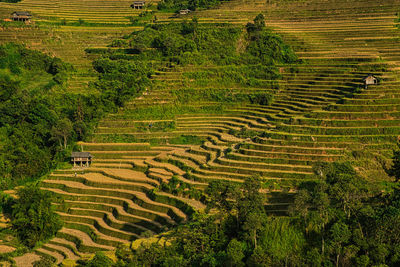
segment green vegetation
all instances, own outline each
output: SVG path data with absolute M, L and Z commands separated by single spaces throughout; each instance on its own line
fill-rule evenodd
M 92 259 L 87 261 L 83 260 L 79 260 L 77 266 L 80 267 L 101 267 L 99 266 L 106 267 L 111 267 L 113 264 L 112 260 L 105 255 L 101 252 L 99 252 L 95 254 L 95 255 Z
M 178 178 L 176 176 L 172 176 L 172 178 L 167 182 L 169 183 L 162 182 L 160 186 L 160 189 L 165 192 L 170 193 L 174 195 L 186 197 L 193 199 L 199 200 L 203 194 L 202 191 L 199 190 L 195 188 L 191 185 L 182 181 Z
M 17 3 L 21 1 L 22 0 L 0 0 L 0 2 L 15 3 Z
M 260 14 L 254 21 L 246 26 L 246 32 L 240 27 L 227 24 L 210 25 L 198 23 L 197 18 L 189 22 L 150 25 L 126 38 L 116 40 L 110 45 L 120 49 L 95 49 L 87 50 L 88 53 L 100 53 L 102 57 L 93 62 L 93 66 L 99 74 L 99 80 L 93 85 L 117 106 L 122 106 L 133 96 L 138 96 L 146 87 L 150 91 L 167 90 L 176 101 L 175 105 L 163 107 L 153 106 L 133 110 L 137 117 L 143 119 L 170 118 L 177 114 L 184 112 L 186 104 L 210 101 L 219 104 L 228 104 L 247 103 L 269 105 L 273 97 L 273 91 L 279 88 L 276 79 L 280 77 L 276 64 L 294 63 L 297 59 L 290 47 L 283 43 L 280 37 L 265 27 L 264 17 Z M 166 89 L 167 84 L 148 79 L 173 68 L 181 72 L 180 82 L 182 86 Z M 147 111 L 153 115 L 149 117 L 142 113 Z M 161 116 L 154 109 L 162 109 Z M 169 113 L 171 108 L 176 109 Z M 201 109 L 206 107 L 196 107 Z
M 157 7 L 160 10 L 168 10 L 175 11 L 175 12 L 180 10 L 185 9 L 195 10 L 204 8 L 206 9 L 211 8 L 221 3 L 223 1 L 221 0 L 161 0 Z
M 49 247 L 42 247 L 48 253 L 57 251 L 61 256 L 74 258 L 75 250 L 86 252 L 117 247 L 122 240 L 128 241 L 158 233 L 184 222 L 176 232 L 171 231 L 166 244 L 145 245 L 134 251 L 120 249 L 117 254 L 120 261 L 117 265 L 232 266 L 363 266 L 398 266 L 398 185 L 392 183 L 379 166 L 390 166 L 391 151 L 399 134 L 398 76 L 385 62 L 395 62 L 399 54 L 395 48 L 399 38 L 393 27 L 393 8 L 390 3 L 354 2 L 350 9 L 345 1 L 239 1 L 222 5 L 216 11 L 197 11 L 198 20 L 167 24 L 168 12 L 194 5 L 193 9 L 208 8 L 220 1 L 163 1 L 164 12 L 143 11 L 137 19 L 124 10 L 125 0 L 109 10 L 110 2 L 95 2 L 99 9 L 92 9 L 89 2 L 77 13 L 75 0 L 55 10 L 40 3 L 31 10 L 47 23 L 45 28 L 60 22 L 62 26 L 49 31 L 50 40 L 34 46 L 53 53 L 71 58 L 80 68 L 95 58 L 94 66 L 100 78 L 93 83 L 93 76 L 81 80 L 81 69 L 74 78 L 76 97 L 65 92 L 65 77 L 70 76 L 67 69 L 59 80 L 46 70 L 35 76 L 35 83 L 25 83 L 28 92 L 53 80 L 49 95 L 61 94 L 70 107 L 50 99 L 56 105 L 57 123 L 49 126 L 48 140 L 52 166 L 65 157 L 75 141 L 90 137 L 93 122 L 105 112 L 119 110 L 103 121 L 89 141 L 111 143 L 82 143 L 82 149 L 95 153 L 94 168 L 74 174 L 75 170 L 56 171 L 42 182 L 42 187 L 65 198 L 65 203 L 56 206 L 66 225 Z M 266 12 L 272 27 L 277 27 L 285 40 L 293 45 L 307 64 L 300 65 L 290 48 L 278 36 L 267 29 L 262 14 L 243 27 L 259 11 Z M 361 90 L 361 80 L 368 71 L 380 77 L 380 85 Z M 63 31 L 84 45 L 72 45 L 76 51 L 56 53 L 68 46 Z M 93 266 L 114 264 L 99 253 L 92 261 L 78 264 Z M 208 185 L 206 214 L 198 213 L 193 221 L 191 206 L 202 209 L 205 200 L 203 190 Z M 143 25 L 151 20 L 154 24 L 132 34 L 121 37 L 133 25 Z M 393 167 L 386 171 L 398 180 L 398 153 L 394 152 Z M 316 161 L 335 162 L 344 158 L 353 161 L 357 174 L 348 163 L 319 164 L 312 169 Z M 125 29 L 115 29 L 112 43 L 110 36 L 98 34 L 125 23 Z M 2 34 L 7 37 L 32 36 L 25 24 L 22 33 Z M 83 59 L 78 52 L 83 47 L 99 47 L 86 49 L 90 55 Z M 114 142 L 145 142 L 139 150 L 133 145 Z M 52 18 L 41 17 L 47 8 L 55 13 Z M 14 200 L 5 194 L 0 197 L 3 204 Z M 262 177 L 262 181 L 245 178 L 256 173 Z M 377 179 L 386 181 L 384 189 L 378 186 Z M 81 90 L 86 82 L 92 83 L 83 94 Z M 375 182 L 369 185 L 358 173 Z M 105 29 L 88 27 L 104 25 L 113 24 Z M 4 69 L 6 74 L 15 72 L 11 66 Z M 24 82 L 25 76 L 11 76 Z M 146 174 L 133 173 L 131 167 Z M 83 122 L 76 128 L 77 117 Z M 4 204 L 4 214 L 11 207 Z M 41 265 L 51 265 L 45 258 Z M 78 108 L 75 99 L 84 104 Z M 74 242 L 66 244 L 60 238 Z M 183 17 L 173 16 L 178 22 Z
M 72 128 L 66 129 L 71 131 L 62 133 L 56 131 L 59 124 L 66 121 L 71 124 L 68 118 L 68 111 L 73 117 L 73 111 L 69 110 L 70 104 L 65 103 L 60 91 L 67 77 L 67 73 L 71 67 L 65 64 L 58 58 L 53 58 L 38 52 L 14 44 L 0 46 L 0 97 L 1 101 L 0 108 L 2 115 L 0 121 L 0 175 L 4 178 L 0 181 L 2 190 L 22 183 L 27 179 L 39 177 L 49 170 L 57 153 L 56 145 L 62 137 L 65 141 L 72 134 Z
M 387 170 L 386 171 L 390 176 L 394 177 L 396 182 L 399 182 L 400 180 L 400 149 L 393 151 L 393 163 L 391 167 Z M 398 143 L 398 148 L 400 148 L 400 143 Z
M 74 141 L 83 140 L 91 133 L 98 120 L 107 111 L 114 110 L 133 96 L 137 95 L 149 82 L 150 72 L 146 65 L 128 61 L 119 62 L 103 59 L 95 62 L 95 68 L 100 74 L 100 80 L 94 85 L 99 91 L 89 95 L 73 94 L 65 91 L 65 84 L 70 74 L 73 70 L 71 66 L 62 62 L 59 58 L 53 58 L 39 52 L 27 49 L 21 45 L 7 44 L 0 47 L 0 110 L 2 115 L 0 121 L 0 174 L 2 178 L 0 182 L 0 188 L 5 189 L 24 184 L 27 180 L 34 180 L 43 175 L 69 156 L 69 152 L 73 147 Z
M 97 89 L 102 92 L 103 98 L 107 105 L 114 105 L 118 107 L 123 106 L 123 104 L 134 96 L 138 96 L 150 83 L 149 79 L 151 75 L 151 69 L 149 65 L 142 61 L 134 62 L 126 60 L 112 60 L 108 58 L 101 58 L 93 63 L 95 69 L 99 74 L 99 81 L 94 84 Z
M 400 261 L 398 256 L 400 228 L 399 220 L 400 208 L 399 204 L 400 188 L 396 188 L 390 192 L 382 193 L 358 176 L 349 163 L 334 163 L 332 164 L 319 164 L 314 168 L 319 180 L 302 184 L 291 210 L 292 217 L 283 217 L 266 216 L 264 205 L 264 195 L 260 193 L 261 180 L 254 178 L 247 179 L 242 185 L 221 181 L 211 182 L 206 190 L 208 202 L 208 214 L 198 214 L 192 222 L 181 226 L 166 236 L 168 245 L 164 246 L 157 243 L 149 244 L 143 243 L 137 250 L 118 252 L 119 266 L 145 265 L 160 266 L 166 263 L 182 266 L 358 266 L 376 266 L 383 263 L 389 266 L 397 266 Z
M 54 200 L 50 192 L 40 190 L 37 185 L 31 185 L 18 189 L 17 198 L 2 197 L 1 204 L 3 212 L 11 221 L 11 228 L 18 238 L 21 243 L 30 248 L 33 248 L 38 242 L 45 241 L 54 236 L 61 227 L 62 223 L 59 217 L 55 212 L 51 204 Z
M 36 261 L 33 263 L 33 267 L 44 267 L 53 266 L 54 264 L 54 260 L 51 256 L 47 255 L 42 255 L 40 259 L 41 260 Z

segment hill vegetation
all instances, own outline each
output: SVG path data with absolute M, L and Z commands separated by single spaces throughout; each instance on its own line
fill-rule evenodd
M 63 202 L 53 201 L 55 211 L 65 224 L 53 238 L 33 249 L 43 259 L 35 265 L 67 264 L 73 261 L 82 266 L 178 265 L 281 266 L 363 266 L 398 266 L 399 207 L 398 202 L 399 152 L 395 151 L 399 133 L 398 51 L 398 4 L 396 0 L 381 1 L 361 0 L 349 4 L 347 0 L 273 1 L 164 1 L 158 7 L 147 5 L 144 10 L 132 10 L 126 0 L 116 2 L 104 0 L 58 2 L 56 8 L 40 0 L 26 0 L 16 4 L 0 3 L 0 7 L 30 9 L 35 15 L 35 25 L 4 21 L 0 41 L 12 39 L 59 56 L 75 65 L 74 71 L 65 63 L 39 53 L 36 62 L 58 61 L 67 68 L 54 76 L 45 66 L 35 73 L 19 64 L 20 74 L 13 65 L 6 65 L 3 72 L 10 77 L 4 84 L 20 79 L 23 93 L 13 100 L 37 98 L 35 91 L 45 92 L 46 84 L 53 83 L 44 96 L 57 123 L 47 123 L 40 132 L 46 133 L 45 145 L 36 149 L 51 160 L 50 168 L 67 158 L 69 149 L 89 151 L 95 156 L 91 168 L 73 169 L 67 164 L 43 178 L 39 187 L 61 198 Z M 0 239 L 17 250 L 1 257 L 8 260 L 24 251 L 14 237 L 22 226 L 0 231 Z M 24 174 L 18 177 L 9 175 L 6 187 L 22 184 L 40 174 Z M 19 129 L 36 131 L 29 106 L 17 106 L 30 111 L 20 121 L 30 123 Z M 9 202 L 18 200 L 3 194 L 1 207 L 12 221 Z M 363 86 L 362 79 L 371 73 L 379 79 L 378 85 Z M 198 5 L 189 15 L 170 14 L 191 4 Z M 99 253 L 92 259 L 85 254 L 117 249 L 115 255 Z M 7 218 L 0 218 L 0 225 L 13 225 Z M 20 126 L 9 117 L 7 123 L 16 128 Z M 35 240 L 48 239 L 56 231 L 50 230 L 49 235 Z M 26 139 L 32 140 L 41 134 L 35 132 Z M 97 119 L 111 111 L 94 127 Z M 30 54 L 22 49 L 15 54 Z M 38 84 L 31 83 L 29 77 L 34 77 Z
M 167 246 L 157 243 L 148 244 L 144 243 L 136 250 L 121 249 L 117 254 L 122 266 L 138 265 L 153 266 L 302 266 L 378 266 L 382 264 L 389 266 L 397 266 L 400 262 L 398 251 L 400 232 L 399 224 L 400 208 L 399 202 L 400 192 L 398 187 L 390 192 L 383 193 L 376 190 L 372 185 L 365 182 L 348 163 L 335 163 L 331 164 L 323 164 L 315 168 L 315 172 L 319 174 L 319 181 L 302 184 L 290 209 L 292 217 L 282 217 L 266 216 L 264 205 L 266 196 L 260 193 L 261 179 L 249 178 L 241 186 L 226 182 L 211 182 L 206 191 L 208 195 L 208 209 L 213 212 L 207 215 L 200 214 L 190 223 L 180 226 L 165 237 Z
M 214 7 L 222 2 L 222 0 L 161 0 L 157 7 L 160 10 L 171 10 L 176 12 L 177 11 L 184 9 L 189 9 L 194 11 L 195 10 L 201 8 L 210 8 Z
M 108 91 L 99 87 L 100 94 L 86 95 L 76 95 L 65 90 L 65 84 L 73 70 L 72 66 L 62 61 L 58 58 L 52 58 L 40 52 L 28 49 L 21 45 L 8 44 L 0 46 L 0 108 L 2 115 L 0 121 L 0 174 L 3 178 L 0 185 L 3 190 L 35 180 L 47 173 L 61 162 L 67 160 L 75 141 L 82 140 L 92 132 L 96 123 L 106 112 L 122 105 L 127 96 L 137 95 L 139 89 L 144 89 L 145 80 L 141 84 L 142 76 L 146 78 L 150 74 L 137 72 L 134 80 L 127 81 L 127 77 L 120 74 L 118 78 L 113 77 L 113 79 L 123 78 L 120 82 L 130 82 L 122 89 L 128 92 L 114 91 Z M 116 83 L 112 84 L 104 78 L 103 83 L 112 88 L 117 88 Z M 131 66 L 119 66 L 124 73 L 128 67 L 130 72 L 134 71 Z M 116 68 L 112 64 L 109 68 Z
M 67 78 L 67 73 L 71 67 L 57 58 L 52 58 L 41 53 L 27 49 L 22 46 L 11 44 L 0 46 L 0 96 L 1 100 L 0 109 L 2 115 L 0 121 L 1 142 L 0 149 L 1 164 L 0 171 L 2 177 L 1 186 L 3 190 L 23 183 L 32 178 L 37 178 L 49 171 L 56 156 L 58 143 L 62 144 L 63 134 L 69 138 L 72 132 L 72 124 L 68 118 L 68 112 L 63 105 L 62 95 L 57 94 Z M 70 129 L 65 129 L 65 133 L 60 132 L 64 127 L 59 124 L 64 121 Z
M 297 58 L 290 47 L 283 43 L 279 36 L 266 29 L 263 15 L 260 14 L 253 23 L 248 23 L 245 34 L 241 27 L 224 24 L 214 26 L 199 24 L 196 18 L 189 22 L 151 25 L 140 31 L 135 32 L 128 38 L 114 41 L 112 46 L 122 47 L 117 50 L 106 50 L 98 60 L 94 61 L 94 68 L 100 75 L 99 81 L 95 83 L 96 88 L 108 95 L 113 94 L 113 101 L 120 107 L 131 98 L 144 90 L 145 86 L 149 87 L 151 81 L 147 79 L 142 80 L 143 71 L 149 79 L 152 74 L 158 72 L 169 66 L 197 68 L 204 65 L 205 69 L 186 72 L 183 77 L 188 81 L 186 86 L 171 90 L 179 102 L 186 105 L 198 101 L 207 101 L 225 104 L 249 103 L 267 105 L 271 102 L 273 95 L 269 92 L 249 92 L 245 87 L 260 88 L 278 86 L 274 82 L 279 76 L 276 64 L 285 64 L 295 62 Z M 226 89 L 211 87 L 222 87 L 229 88 L 242 87 L 242 91 L 236 92 Z M 248 44 L 238 51 L 239 41 Z M 155 111 L 152 119 L 159 119 Z M 161 85 L 153 81 L 153 87 Z M 88 50 L 93 53 L 103 50 Z M 141 90 L 132 90 L 136 86 Z
M 22 0 L 0 0 L 0 2 L 15 3 L 17 3 L 21 1 Z

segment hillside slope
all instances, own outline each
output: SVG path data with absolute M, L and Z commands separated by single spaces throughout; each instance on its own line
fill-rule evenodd
M 51 255 L 60 262 L 64 258 L 75 258 L 83 253 L 110 249 L 144 235 L 161 232 L 188 219 L 194 210 L 203 208 L 203 204 L 196 200 L 194 195 L 179 193 L 174 195 L 158 190 L 159 185 L 176 178 L 189 188 L 203 189 L 209 181 L 222 179 L 240 183 L 246 177 L 259 174 L 265 181 L 265 191 L 271 195 L 268 212 L 284 213 L 298 184 L 302 181 L 315 179 L 312 170 L 314 163 L 346 159 L 352 161 L 366 178 L 373 180 L 377 177 L 388 179 L 379 169 L 388 162 L 400 132 L 400 95 L 398 91 L 400 54 L 399 43 L 400 32 L 396 24 L 400 1 L 379 1 L 364 0 L 353 2 L 342 0 L 329 1 L 313 0 L 307 1 L 229 1 L 212 10 L 194 12 L 200 23 L 228 22 L 246 25 L 261 11 L 266 17 L 267 25 L 282 35 L 285 41 L 291 45 L 303 63 L 280 67 L 282 78 L 273 101 L 269 106 L 257 105 L 236 105 L 219 113 L 193 112 L 189 114 L 180 114 L 168 119 L 138 119 L 135 115 L 139 109 L 153 106 L 166 109 L 178 101 L 172 91 L 181 87 L 186 73 L 201 70 L 177 67 L 167 68 L 153 78 L 162 85 L 146 92 L 115 114 L 111 114 L 101 122 L 91 142 L 81 143 L 83 151 L 90 151 L 95 157 L 93 165 L 84 171 L 68 170 L 55 172 L 43 182 L 43 188 L 65 197 L 65 206 L 59 206 L 59 212 L 66 223 L 59 235 L 38 252 Z M 379 84 L 363 89 L 362 78 L 371 73 L 379 78 Z M 219 104 L 202 101 L 192 105 L 194 111 Z M 178 138 L 205 140 L 204 144 L 179 144 Z M 158 130 L 157 124 L 173 124 L 175 128 L 169 131 Z M 284 194 L 270 193 L 284 189 Z

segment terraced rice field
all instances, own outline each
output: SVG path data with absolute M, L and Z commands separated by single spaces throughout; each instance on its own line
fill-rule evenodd
M 363 175 L 372 180 L 377 171 L 371 161 L 384 163 L 389 159 L 400 133 L 400 114 L 399 71 L 400 55 L 399 42 L 400 32 L 395 26 L 396 13 L 400 8 L 400 2 L 363 0 L 352 2 L 341 0 L 329 1 L 313 0 L 308 2 L 289 1 L 230 1 L 213 10 L 200 11 L 190 15 L 199 17 L 200 22 L 227 22 L 244 24 L 252 20 L 261 10 L 266 16 L 267 25 L 282 35 L 286 42 L 293 46 L 303 64 L 281 67 L 282 77 L 278 91 L 271 87 L 264 90 L 275 90 L 274 102 L 269 106 L 253 105 L 233 106 L 222 113 L 214 114 L 203 112 L 184 114 L 161 120 L 136 119 L 132 114 L 140 107 L 173 105 L 176 99 L 170 90 L 181 86 L 183 73 L 190 70 L 177 67 L 160 72 L 153 78 L 165 86 L 146 92 L 118 113 L 110 115 L 102 121 L 91 142 L 81 144 L 83 151 L 89 151 L 96 157 L 91 167 L 84 170 L 58 170 L 42 182 L 42 187 L 64 197 L 66 202 L 56 206 L 66 225 L 55 238 L 36 252 L 51 255 L 58 263 L 66 258 L 73 259 L 98 250 L 111 250 L 120 244 L 129 242 L 147 234 L 160 233 L 188 219 L 193 211 L 205 207 L 199 201 L 162 192 L 157 189 L 161 182 L 167 182 L 174 176 L 195 188 L 204 189 L 210 181 L 221 179 L 239 183 L 246 177 L 257 174 L 266 181 L 265 192 L 269 194 L 268 211 L 280 214 L 284 213 L 300 181 L 315 179 L 311 168 L 318 161 L 328 162 L 344 159 L 353 161 Z M 95 12 L 116 23 L 125 23 L 121 16 L 128 15 L 119 7 L 129 1 L 87 1 L 89 8 L 76 11 L 77 1 L 57 2 L 58 8 L 51 8 L 39 0 L 27 0 L 20 3 L 38 14 L 53 13 L 52 17 L 76 19 Z M 177 145 L 172 141 L 179 136 L 195 136 L 204 141 L 201 145 Z M 379 78 L 379 84 L 364 89 L 361 80 L 371 72 Z M 171 131 L 154 130 L 146 126 L 152 124 L 155 129 L 158 122 L 175 125 Z M 202 102 L 191 105 L 193 109 L 214 106 L 218 103 Z M 240 137 L 239 131 L 253 131 L 257 134 L 250 138 Z M 88 66 L 89 59 L 81 60 L 78 52 L 71 52 L 83 66 Z M 61 28 L 54 31 L 71 33 L 71 43 L 76 29 Z M 99 35 L 104 29 L 90 28 L 88 32 Z M 115 27 L 115 35 L 132 29 Z M 105 46 L 114 34 L 108 33 L 102 41 Z M 61 35 L 60 50 L 68 44 Z M 76 88 L 83 88 L 79 84 L 83 79 L 76 77 Z M 90 9 L 95 2 L 102 7 Z M 89 42 L 85 46 L 100 46 Z
M 35 49 L 60 58 L 74 66 L 76 70 L 73 76 L 68 80 L 68 89 L 73 92 L 80 93 L 90 93 L 87 89 L 88 82 L 95 80 L 95 75 L 92 70 L 91 63 L 92 59 L 85 52 L 85 48 L 102 47 L 106 47 L 113 40 L 140 28 L 136 26 L 132 26 L 129 17 L 137 16 L 141 11 L 130 9 L 131 1 L 126 0 L 112 1 L 54 1 L 32 0 L 25 0 L 15 4 L 0 2 L 0 20 L 8 18 L 12 11 L 30 11 L 33 16 L 33 24 L 29 25 L 18 25 L 14 23 L 9 23 L 0 28 L 0 43 L 15 42 L 24 44 L 30 48 Z M 86 23 L 80 26 L 76 23 L 80 18 Z M 63 20 L 67 25 L 61 24 Z

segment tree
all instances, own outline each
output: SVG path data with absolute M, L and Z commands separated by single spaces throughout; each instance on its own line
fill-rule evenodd
M 344 245 L 348 242 L 351 236 L 351 233 L 347 225 L 342 222 L 337 222 L 331 227 L 330 232 L 330 247 L 336 254 L 336 267 L 339 265 L 339 261 L 340 257 L 343 253 L 344 249 Z
M 259 212 L 252 212 L 248 213 L 242 227 L 247 237 L 251 240 L 252 240 L 254 248 L 257 248 L 257 240 L 258 232 L 262 229 L 264 218 L 263 214 Z
M 245 248 L 244 244 L 236 239 L 232 239 L 229 243 L 226 250 L 227 258 L 227 262 L 229 266 L 236 266 L 241 267 L 239 266 L 244 266 L 244 263 L 242 261 L 245 256 L 244 252 L 244 248 Z
M 332 204 L 341 209 L 348 218 L 350 217 L 352 213 L 359 209 L 362 205 L 363 201 L 367 199 L 369 195 L 369 190 L 366 181 L 358 175 L 352 166 L 348 162 L 342 163 L 335 162 L 327 166 L 325 173 L 326 173 L 325 177 L 327 182 L 329 186 L 329 195 L 334 199 Z
M 264 195 L 260 192 L 261 186 L 261 179 L 258 177 L 250 177 L 245 180 L 242 186 L 242 194 L 239 200 L 237 200 L 238 204 L 238 221 L 241 225 L 244 236 L 248 238 L 253 241 L 252 242 L 255 249 L 257 246 L 257 239 L 259 232 L 262 227 L 266 217 L 264 208 L 265 200 Z
M 264 15 L 260 13 L 260 14 L 257 15 L 254 20 L 254 26 L 256 30 L 260 31 L 264 30 L 266 26 L 265 23 L 265 19 Z
M 62 142 L 65 150 L 67 146 L 68 137 L 69 138 L 71 134 L 73 129 L 73 125 L 71 121 L 67 118 L 62 118 L 64 119 L 59 120 L 55 126 L 51 128 L 51 133 L 52 137 L 54 140 L 58 140 L 61 148 L 62 150 Z
M 216 208 L 224 214 L 231 212 L 235 208 L 237 203 L 234 201 L 239 193 L 238 191 L 239 189 L 237 185 L 233 183 L 225 181 L 211 181 L 205 191 L 209 198 L 207 205 L 208 209 Z
M 113 265 L 113 261 L 102 252 L 97 252 L 93 258 L 88 263 L 83 266 L 87 267 L 110 267 Z
M 392 160 L 393 158 L 393 163 L 390 169 L 389 169 L 385 171 L 389 174 L 387 175 L 394 177 L 396 182 L 400 181 L 400 142 L 396 145 L 398 145 L 399 150 L 393 151 L 393 155 Z
M 33 267 L 49 267 L 56 266 L 53 259 L 48 255 L 44 255 L 40 257 L 40 260 L 36 261 L 33 263 Z
M 249 34 L 253 35 L 263 31 L 266 29 L 265 20 L 265 19 L 264 15 L 260 13 L 260 14 L 257 15 L 253 21 L 253 23 L 249 23 L 246 25 L 246 29 Z
M 55 235 L 55 233 L 61 228 L 62 223 L 59 217 L 55 212 L 51 204 L 53 199 L 50 192 L 41 190 L 36 184 L 20 188 L 17 192 L 17 197 L 12 208 L 13 209 L 11 219 L 12 228 L 16 233 L 22 243 L 29 247 L 34 247 L 37 242 L 45 240 Z

